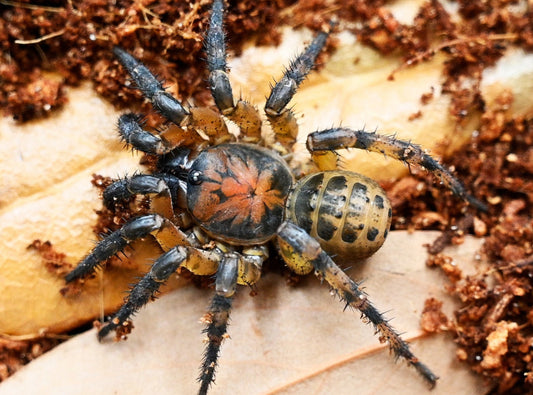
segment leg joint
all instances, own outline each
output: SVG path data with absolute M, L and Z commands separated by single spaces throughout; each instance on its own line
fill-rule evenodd
M 173 272 L 175 272 L 182 263 L 186 260 L 188 256 L 187 249 L 183 247 L 178 246 L 170 250 L 158 258 L 153 265 L 150 271 L 150 274 L 154 281 L 159 282 L 163 282 L 167 280 Z
M 131 241 L 144 237 L 148 235 L 157 230 L 160 230 L 164 225 L 166 221 L 164 218 L 156 214 L 150 214 L 142 217 L 138 217 L 124 225 L 121 231 L 122 235 L 126 240 Z

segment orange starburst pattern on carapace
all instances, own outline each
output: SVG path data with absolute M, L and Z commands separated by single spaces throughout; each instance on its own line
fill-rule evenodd
M 292 178 L 290 172 L 282 162 L 273 157 L 272 153 L 259 147 L 240 144 L 230 144 L 217 146 L 202 152 L 195 162 L 190 174 L 196 174 L 196 181 L 188 183 L 188 200 L 189 210 L 204 229 L 211 233 L 225 235 L 225 241 L 242 244 L 267 240 L 274 234 L 281 222 L 286 198 L 292 184 Z

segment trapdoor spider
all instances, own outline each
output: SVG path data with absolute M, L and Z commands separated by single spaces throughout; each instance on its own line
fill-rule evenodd
M 103 193 L 104 204 L 109 206 L 137 195 L 150 196 L 151 214 L 138 216 L 104 238 L 66 277 L 67 283 L 89 275 L 104 261 L 125 248 L 132 241 L 152 235 L 165 251 L 153 264 L 150 270 L 132 289 L 121 308 L 98 332 L 99 339 L 125 324 L 134 312 L 151 300 L 161 285 L 181 266 L 198 275 L 215 275 L 215 294 L 208 312 L 207 342 L 200 374 L 200 393 L 205 394 L 213 381 L 220 347 L 225 336 L 233 297 L 238 285 L 253 285 L 260 279 L 262 263 L 268 258 L 268 243 L 273 242 L 289 268 L 298 274 L 314 273 L 329 284 L 348 306 L 358 309 L 373 325 L 397 357 L 402 357 L 433 386 L 438 377 L 412 354 L 408 346 L 372 304 L 360 287 L 339 268 L 333 260 L 354 260 L 372 255 L 385 242 L 391 219 L 391 205 L 383 190 L 373 180 L 353 172 L 336 170 L 336 150 L 351 147 L 382 153 L 411 165 L 419 165 L 434 173 L 457 195 L 478 208 L 483 208 L 445 168 L 414 144 L 363 130 L 333 128 L 308 135 L 307 148 L 319 170 L 295 182 L 291 170 L 282 155 L 291 152 L 297 136 L 297 122 L 288 106 L 299 85 L 312 68 L 328 37 L 326 32 L 319 33 L 310 44 L 289 66 L 281 80 L 273 86 L 265 106 L 265 114 L 275 135 L 275 143 L 267 145 L 261 138 L 261 116 L 253 106 L 242 100 L 234 100 L 227 72 L 222 0 L 214 0 L 205 41 L 210 87 L 218 112 L 209 108 L 186 108 L 163 88 L 162 83 L 141 63 L 121 48 L 115 46 L 114 54 L 158 112 L 178 127 L 163 133 L 153 133 L 144 129 L 139 116 L 126 113 L 119 118 L 119 131 L 123 139 L 135 149 L 158 157 L 156 169 L 152 174 L 140 174 L 114 182 Z M 238 140 L 228 131 L 224 118 L 236 123 L 240 130 Z

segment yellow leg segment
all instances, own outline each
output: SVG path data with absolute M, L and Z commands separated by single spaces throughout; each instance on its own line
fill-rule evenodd
M 278 114 L 273 111 L 269 111 L 266 109 L 265 111 L 275 136 L 275 140 L 279 145 L 278 147 L 274 146 L 273 148 L 278 150 L 283 155 L 291 153 L 293 146 L 296 141 L 298 134 L 298 126 L 296 118 L 291 110 L 286 110 L 279 114 Z
M 247 143 L 251 143 L 256 144 L 261 142 L 261 128 L 262 124 L 260 115 L 256 108 L 248 102 L 241 100 L 239 100 L 236 105 L 232 108 L 223 112 L 224 115 L 238 126 L 241 134 L 240 141 Z

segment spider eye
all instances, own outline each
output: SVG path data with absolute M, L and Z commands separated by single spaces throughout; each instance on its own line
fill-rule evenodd
M 189 183 L 194 185 L 198 185 L 202 183 L 202 172 L 201 172 L 197 170 L 190 173 L 189 174 L 188 181 Z

